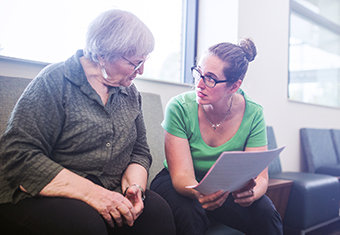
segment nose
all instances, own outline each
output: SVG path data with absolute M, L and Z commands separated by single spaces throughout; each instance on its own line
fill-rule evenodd
M 205 88 L 206 85 L 205 84 L 202 78 L 202 76 L 198 81 L 197 83 L 196 81 L 196 87 L 201 88 Z
M 144 64 L 143 64 L 137 69 L 137 73 L 140 75 L 142 75 L 144 71 Z

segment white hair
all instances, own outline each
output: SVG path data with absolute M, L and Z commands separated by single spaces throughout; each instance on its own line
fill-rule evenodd
M 85 56 L 95 62 L 97 62 L 100 57 L 107 61 L 113 61 L 122 56 L 130 57 L 131 56 L 145 56 L 154 50 L 154 38 L 148 27 L 137 17 L 133 14 L 129 12 L 116 9 L 112 9 L 101 14 L 96 18 L 92 22 L 89 26 L 84 51 Z

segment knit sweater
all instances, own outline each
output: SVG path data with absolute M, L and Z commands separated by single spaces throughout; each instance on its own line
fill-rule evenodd
M 7 129 L 0 140 L 0 203 L 17 202 L 27 197 L 35 196 L 64 168 L 84 177 L 89 175 L 97 177 L 106 188 L 111 190 L 120 191 L 122 174 L 129 164 L 136 163 L 141 165 L 148 171 L 152 160 L 146 140 L 146 132 L 141 107 L 141 97 L 135 86 L 125 87 L 109 87 L 109 101 L 104 105 L 96 92 L 88 82 L 79 60 L 84 53 L 80 50 L 67 61 L 51 65 L 41 71 L 37 77 L 30 83 L 18 101 L 11 115 Z M 22 192 L 19 188 L 20 184 L 26 189 L 27 193 Z

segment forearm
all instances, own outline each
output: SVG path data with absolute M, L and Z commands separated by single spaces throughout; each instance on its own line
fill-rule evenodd
M 66 169 L 62 169 L 59 173 L 54 179 L 41 190 L 39 194 L 42 196 L 55 197 L 61 197 L 72 198 L 80 200 L 87 202 L 90 193 L 98 186 L 93 183 L 85 178 L 78 175 Z
M 122 178 L 122 191 L 123 193 L 126 189 L 128 187 L 134 184 L 137 184 L 140 185 L 145 191 L 146 187 L 148 174 L 145 168 L 142 166 L 138 164 L 134 163 L 132 163 L 126 169 Z
M 199 197 L 200 193 L 196 190 L 191 188 L 187 188 L 186 186 L 192 186 L 198 184 L 197 180 L 194 177 L 186 175 L 174 175 L 173 173 L 172 180 L 173 186 L 178 193 L 182 195 L 193 199 L 197 199 Z
M 268 170 L 267 168 L 261 172 L 256 179 L 255 178 L 256 184 L 255 189 L 257 194 L 257 198 L 259 198 L 263 196 L 266 192 L 268 187 Z
M 100 213 L 110 226 L 114 227 L 114 220 L 120 227 L 125 223 L 131 226 L 137 216 L 135 210 L 132 206 L 131 202 L 118 192 L 111 191 L 93 183 L 89 180 L 74 173 L 64 168 L 52 181 L 41 190 L 40 195 L 54 197 L 63 197 L 77 199 L 82 201 L 93 207 L 95 209 Z
M 165 150 L 167 163 L 169 168 L 168 168 L 171 178 L 173 186 L 178 193 L 184 196 L 192 198 L 198 198 L 200 194 L 196 190 L 185 187 L 195 185 L 198 183 L 196 179 L 189 144 L 187 139 L 181 138 L 173 135 L 165 131 Z

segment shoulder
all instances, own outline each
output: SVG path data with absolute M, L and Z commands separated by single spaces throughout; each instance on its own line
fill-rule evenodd
M 263 111 L 263 107 L 259 104 L 251 99 L 241 88 L 240 90 L 239 88 L 238 93 L 244 97 L 247 114 L 248 113 L 261 112 Z
M 48 80 L 50 84 L 51 83 L 57 84 L 62 82 L 65 76 L 64 72 L 65 70 L 65 66 L 64 62 L 60 62 L 60 63 L 51 64 L 47 66 L 37 75 L 37 79 L 44 80 Z
M 39 73 L 31 82 L 27 87 L 23 94 L 23 96 L 28 96 L 33 95 L 31 96 L 38 98 L 36 99 L 41 98 L 41 95 L 49 93 L 53 93 L 54 94 L 61 90 L 63 86 L 64 79 L 63 72 L 63 63 L 59 63 L 55 64 L 52 64 L 47 66 L 39 72 Z
M 180 107 L 184 109 L 191 109 L 196 103 L 196 96 L 194 91 L 190 91 L 178 95 L 170 99 L 167 106 L 169 107 L 169 106 L 173 107 L 174 106 L 179 108 Z

